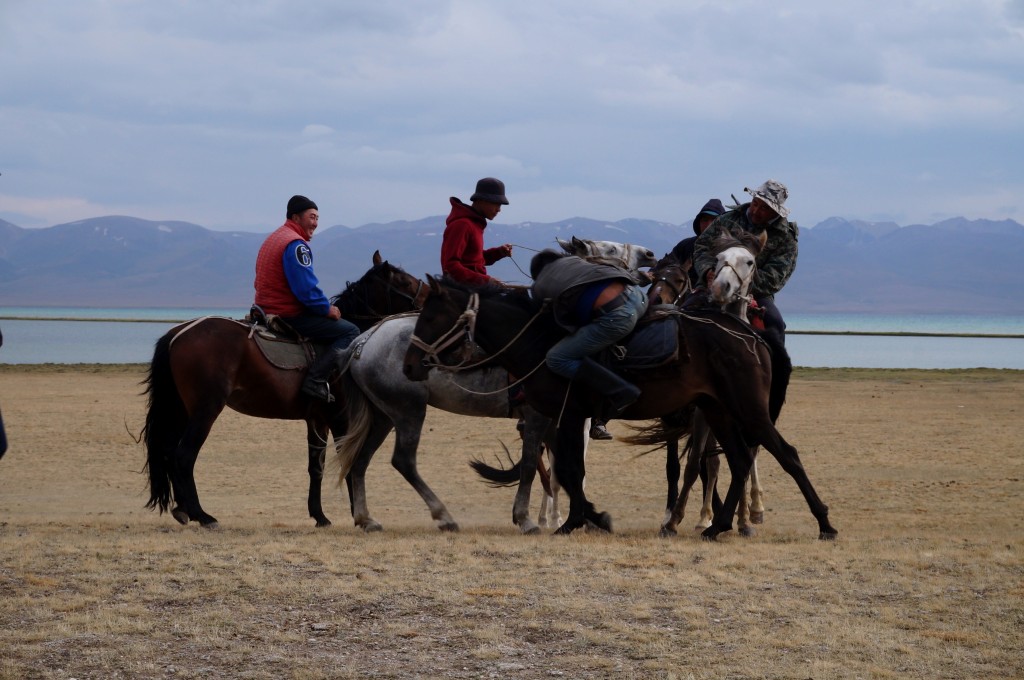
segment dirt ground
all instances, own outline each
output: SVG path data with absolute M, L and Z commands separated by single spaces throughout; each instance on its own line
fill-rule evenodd
M 1015 678 L 1024 676 L 1024 494 L 1023 371 L 797 371 L 778 427 L 800 455 L 840 534 L 836 543 L 819 542 L 813 519 L 794 484 L 768 455 L 759 460 L 767 507 L 766 521 L 752 539 L 730 534 L 710 545 L 688 530 L 671 540 L 656 537 L 664 506 L 664 453 L 645 455 L 616 441 L 591 444 L 586 492 L 615 521 L 613 535 L 521 536 L 510 521 L 513 489 L 488 489 L 465 464 L 473 457 L 493 457 L 516 444 L 515 421 L 468 418 L 430 411 L 420 451 L 420 470 L 462 526 L 458 534 L 438 532 L 419 497 L 389 465 L 390 438 L 371 466 L 367 482 L 371 512 L 385 526 L 383 533 L 363 535 L 349 521 L 346 494 L 325 481 L 325 508 L 335 526 L 318 531 L 306 514 L 305 426 L 224 413 L 199 458 L 195 474 L 204 507 L 221 521 L 219 531 L 204 530 L 145 509 L 144 449 L 135 441 L 145 416 L 141 366 L 0 366 L 0 404 L 11 448 L 0 462 L 0 678 L 664 677 L 669 678 Z M 613 420 L 609 429 L 623 435 L 628 425 Z M 692 509 L 681 526 L 693 525 Z

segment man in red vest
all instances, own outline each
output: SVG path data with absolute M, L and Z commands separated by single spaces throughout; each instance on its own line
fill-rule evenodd
M 295 195 L 288 202 L 285 223 L 270 235 L 262 245 L 256 261 L 255 302 L 265 313 L 277 315 L 301 335 L 315 342 L 330 345 L 317 359 L 304 380 L 302 391 L 309 396 L 328 402 L 333 402 L 328 379 L 342 352 L 359 334 L 358 326 L 341 318 L 340 310 L 330 302 L 320 288 L 318 280 L 313 270 L 313 259 L 309 243 L 318 225 L 318 209 L 315 203 L 304 196 Z
M 471 206 L 454 197 L 449 198 L 452 209 L 447 219 L 441 249 L 441 264 L 443 274 L 459 282 L 476 286 L 500 282 L 487 275 L 486 266 L 511 255 L 513 245 L 507 244 L 485 250 L 483 234 L 489 220 L 493 220 L 501 210 L 502 205 L 508 205 L 503 182 L 494 178 L 483 178 L 477 182 L 475 193 L 471 197 Z

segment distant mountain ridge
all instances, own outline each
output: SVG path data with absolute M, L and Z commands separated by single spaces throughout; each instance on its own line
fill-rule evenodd
M 173 307 L 207 307 L 248 309 L 253 297 L 252 285 L 255 256 L 267 233 L 214 231 L 181 221 L 152 221 L 123 216 L 105 216 L 39 229 L 25 229 L 0 219 L 0 306 Z M 784 313 L 849 312 L 995 314 L 1024 314 L 1023 277 L 1020 264 L 1024 259 L 1024 226 L 1014 221 L 951 219 L 929 225 L 900 226 L 890 222 L 862 222 L 833 217 L 811 228 L 801 227 L 798 269 L 777 300 Z M 439 255 L 445 217 L 433 216 L 418 220 L 365 225 L 357 228 L 321 227 L 312 241 L 317 272 L 326 294 L 335 294 L 370 268 L 373 250 L 417 277 L 440 273 Z M 509 242 L 515 244 L 513 259 L 499 262 L 488 270 L 499 279 L 525 284 L 533 251 L 555 246 L 555 237 L 575 236 L 641 244 L 661 255 L 692 233 L 691 226 L 637 219 L 610 222 L 578 217 L 551 223 L 490 224 L 485 235 L 488 246 Z

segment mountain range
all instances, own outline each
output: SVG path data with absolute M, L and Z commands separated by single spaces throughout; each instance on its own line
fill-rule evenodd
M 169 307 L 236 308 L 243 314 L 251 304 L 254 258 L 267 233 L 210 230 L 198 225 L 179 221 L 151 221 L 125 216 L 105 216 L 39 229 L 26 229 L 0 219 L 0 306 Z M 798 269 L 776 300 L 784 313 L 857 312 L 873 313 L 1024 314 L 1024 226 L 1012 220 L 997 221 L 956 218 L 925 226 L 855 221 L 835 217 L 800 231 Z M 354 229 L 341 225 L 319 228 L 312 242 L 316 271 L 326 294 L 336 294 L 370 268 L 373 251 L 418 277 L 440 273 L 439 255 L 445 217 L 435 216 L 417 220 L 365 225 Z M 581 217 L 549 223 L 490 224 L 485 233 L 487 246 L 514 243 L 513 257 L 488 268 L 497 279 L 527 284 L 530 258 L 536 250 L 556 246 L 555 237 L 579 237 L 641 244 L 661 255 L 693 232 L 689 223 L 681 225 L 638 219 L 607 222 Z

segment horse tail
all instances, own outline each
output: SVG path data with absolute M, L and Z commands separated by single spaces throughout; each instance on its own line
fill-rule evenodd
M 776 330 L 767 330 L 760 333 L 761 337 L 765 340 L 771 351 L 771 360 L 772 376 L 769 397 L 769 414 L 773 424 L 777 421 L 786 398 L 788 387 L 793 370 L 791 358 L 785 347 L 783 338 L 780 332 Z
M 188 417 L 186 409 L 175 384 L 171 370 L 170 345 L 175 333 L 169 332 L 157 341 L 147 376 L 144 381 L 146 388 L 144 394 L 148 394 L 148 408 L 142 435 L 147 451 L 146 469 L 149 477 L 150 498 L 145 507 L 159 510 L 160 514 L 168 510 L 172 499 L 172 489 L 170 481 L 171 457 L 180 440 L 186 426 Z
M 650 453 L 664 447 L 667 442 L 680 439 L 691 434 L 692 428 L 693 407 L 691 406 L 656 420 L 651 421 L 644 425 L 629 425 L 634 434 L 618 437 L 620 441 L 632 445 L 654 446 L 654 448 L 643 453 Z
M 488 486 L 495 488 L 512 486 L 520 483 L 522 461 L 521 459 L 508 468 L 498 467 L 493 467 L 478 459 L 473 459 L 469 464 L 478 475 L 484 479 Z M 501 443 L 508 461 L 512 462 L 511 454 L 505 444 Z
M 335 440 L 335 461 L 339 469 L 339 486 L 343 484 L 352 466 L 368 437 L 373 421 L 373 415 L 363 392 L 354 381 L 349 373 L 345 370 L 339 383 L 343 394 L 344 409 L 348 426 L 345 434 Z

